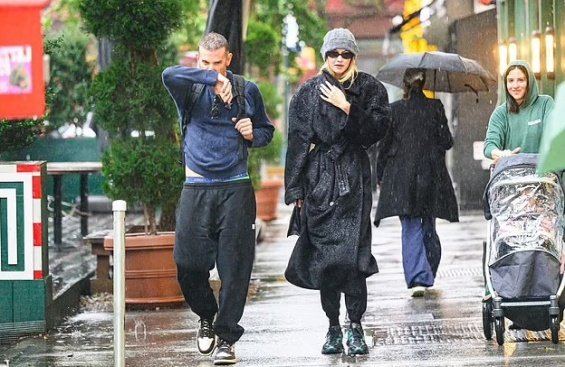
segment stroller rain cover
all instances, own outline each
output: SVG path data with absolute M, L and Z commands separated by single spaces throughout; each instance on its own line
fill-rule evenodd
M 485 191 L 485 218 L 491 220 L 491 229 L 487 256 L 493 288 L 502 298 L 511 299 L 547 297 L 557 292 L 560 281 L 559 267 L 563 246 L 563 232 L 564 194 L 559 178 L 554 172 L 539 177 L 536 173 L 537 154 L 520 154 L 501 159 L 492 173 L 491 178 Z

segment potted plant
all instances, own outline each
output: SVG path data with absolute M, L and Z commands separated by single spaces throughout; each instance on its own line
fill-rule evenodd
M 272 74 L 277 71 L 277 64 L 273 64 L 273 55 L 280 55 L 279 45 L 281 41 L 280 36 L 270 25 L 253 17 L 249 22 L 248 33 L 246 41 L 246 57 L 249 72 L 259 79 L 258 83 L 263 99 L 267 115 L 275 124 L 280 114 L 278 109 L 282 101 L 275 84 L 271 82 Z M 257 210 L 257 218 L 266 221 L 276 219 L 280 192 L 283 182 L 282 177 L 278 176 L 268 177 L 266 165 L 280 164 L 281 153 L 283 148 L 283 135 L 280 129 L 276 127 L 271 143 L 264 147 L 249 150 L 248 169 L 255 191 Z
M 270 221 L 277 218 L 278 204 L 280 200 L 280 191 L 284 184 L 282 175 L 269 173 L 268 164 L 279 164 L 283 143 L 283 137 L 282 133 L 279 129 L 275 129 L 272 141 L 269 145 L 263 148 L 254 149 L 254 153 L 250 153 L 249 160 L 249 173 L 254 185 L 257 209 L 257 217 L 262 220 L 266 221 Z
M 181 24 L 183 12 L 182 0 L 174 0 L 162 2 L 142 2 L 131 0 L 80 0 L 80 10 L 85 29 L 98 37 L 104 37 L 112 41 L 113 49 L 111 65 L 95 77 L 91 90 L 94 101 L 96 121 L 110 136 L 111 144 L 102 157 L 105 193 L 113 199 L 125 200 L 130 208 L 138 203 L 142 205 L 145 219 L 143 233 L 126 236 L 126 303 L 131 304 L 149 304 L 182 302 L 183 298 L 176 279 L 176 268 L 172 254 L 174 239 L 174 212 L 184 175 L 182 167 L 178 162 L 179 153 L 177 115 L 161 82 L 161 73 L 165 64 L 173 60 L 163 60 L 161 55 L 170 55 L 166 43 L 171 32 Z M 113 241 L 109 238 L 104 247 L 113 249 Z

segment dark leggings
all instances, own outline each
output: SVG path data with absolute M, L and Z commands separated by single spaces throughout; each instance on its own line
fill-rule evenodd
M 345 292 L 345 301 L 348 317 L 350 321 L 360 323 L 361 319 L 367 308 L 367 289 L 366 278 L 360 274 L 353 281 L 349 281 L 348 284 L 355 284 L 354 291 L 349 291 Z M 322 288 L 320 291 L 321 301 L 321 305 L 329 320 L 331 326 L 339 325 L 340 305 L 340 300 L 342 292 L 334 289 Z

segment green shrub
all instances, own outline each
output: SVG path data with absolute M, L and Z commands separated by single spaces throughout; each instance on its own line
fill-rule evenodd
M 263 163 L 276 164 L 281 164 L 281 154 L 284 144 L 284 139 L 283 134 L 279 129 L 275 129 L 271 143 L 266 146 L 258 148 L 251 148 L 249 151 L 248 166 L 248 170 L 252 183 L 253 187 L 257 190 L 261 188 L 261 171 Z
M 259 189 L 261 180 L 261 169 L 263 163 L 276 164 L 280 164 L 280 159 L 284 145 L 284 139 L 283 134 L 279 129 L 275 129 L 272 141 L 267 146 L 259 148 L 253 148 L 249 149 L 248 170 L 254 189 Z M 282 101 L 282 97 L 278 93 L 276 85 L 266 82 L 259 82 L 258 86 L 262 95 L 266 112 L 269 117 L 272 121 L 278 119 L 280 112 L 278 109 Z
M 177 169 L 178 163 L 170 158 L 179 156 L 179 147 L 166 141 L 159 142 L 151 138 L 146 139 L 118 139 L 113 141 L 107 153 L 102 157 L 103 172 L 106 179 L 104 183 L 104 190 L 110 197 L 119 198 L 129 203 L 137 203 L 141 202 L 148 208 L 174 209 L 178 199 L 178 194 L 184 175 L 183 169 Z M 155 210 L 147 212 L 149 226 L 156 225 Z M 155 233 L 158 228 L 150 227 L 148 232 Z
M 0 153 L 4 153 L 21 149 L 33 143 L 41 131 L 42 120 L 24 120 L 18 121 L 0 120 Z
M 48 86 L 48 106 L 45 118 L 48 122 L 48 130 L 54 130 L 66 123 L 77 123 L 82 124 L 86 119 L 86 114 L 92 110 L 92 101 L 89 90 L 95 65 L 89 65 L 86 58 L 87 48 L 90 41 L 88 35 L 80 31 L 78 27 L 66 27 L 61 34 L 49 36 L 45 42 L 45 51 L 50 57 L 50 78 Z
M 170 139 L 176 126 L 176 112 L 169 96 L 163 86 L 161 80 L 162 65 L 136 62 L 130 59 L 114 59 L 109 68 L 97 76 L 92 85 L 92 92 L 96 99 L 96 120 L 111 136 L 125 138 L 134 130 L 138 131 L 143 138 L 147 132 L 154 131 L 157 139 Z
M 279 108 L 283 100 L 279 93 L 275 84 L 266 82 L 259 82 L 258 86 L 262 95 L 267 115 L 268 115 L 271 120 L 275 120 L 279 118 L 280 114 Z
M 114 44 L 111 67 L 96 76 L 91 89 L 94 100 L 97 123 L 108 132 L 112 140 L 110 148 L 104 154 L 102 171 L 106 179 L 105 190 L 112 199 L 124 199 L 131 205 L 141 202 L 144 208 L 147 232 L 153 234 L 160 230 L 174 230 L 174 208 L 179 196 L 184 174 L 183 167 L 178 163 L 179 151 L 176 111 L 161 81 L 163 66 L 162 56 L 174 54 L 166 50 L 169 34 L 181 24 L 183 14 L 182 0 L 160 0 L 150 1 L 128 0 L 80 0 L 79 7 L 87 29 L 99 38 L 106 37 Z M 157 209 L 162 211 L 160 224 L 156 223 Z
M 81 15 L 85 21 L 85 29 L 98 37 L 106 37 L 134 54 L 143 51 L 153 51 L 166 42 L 172 31 L 180 27 L 182 20 L 183 10 L 182 1 L 176 0 L 154 0 L 150 1 L 128 0 L 81 0 L 79 7 Z
M 278 66 L 278 63 L 272 62 L 275 60 L 280 60 L 281 58 L 280 50 L 281 40 L 280 32 L 276 32 L 271 25 L 252 19 L 250 19 L 248 26 L 245 44 L 245 59 L 247 63 L 253 66 L 256 66 L 263 77 L 267 77 L 273 66 Z

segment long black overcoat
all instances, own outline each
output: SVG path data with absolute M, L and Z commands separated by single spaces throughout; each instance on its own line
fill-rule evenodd
M 321 285 L 343 290 L 352 289 L 353 279 L 358 279 L 359 273 L 366 277 L 378 271 L 376 260 L 371 253 L 371 224 L 370 215 L 372 202 L 370 165 L 366 149 L 385 136 L 390 124 L 390 108 L 385 87 L 377 80 L 368 74 L 360 72 L 351 87 L 344 82 L 346 98 L 351 104 L 349 115 L 321 99 L 320 84 L 329 81 L 343 90 L 342 86 L 329 74 L 324 72 L 302 86 L 291 100 L 289 111 L 289 133 L 285 172 L 285 203 L 290 204 L 299 199 L 305 200 L 301 212 L 301 230 L 288 264 L 285 274 L 288 281 L 303 288 L 320 289 Z
M 380 143 L 378 163 L 378 180 L 382 181 L 375 218 L 375 225 L 379 224 L 380 219 L 392 216 L 410 216 L 415 217 L 432 216 L 453 222 L 458 221 L 458 207 L 452 183 L 445 162 L 445 152 L 453 146 L 453 139 L 448 127 L 443 105 L 439 100 L 429 99 L 421 91 L 413 93 L 410 99 L 397 101 L 391 104 L 392 125 L 386 137 Z

